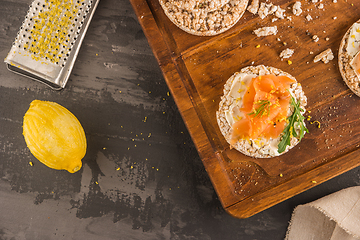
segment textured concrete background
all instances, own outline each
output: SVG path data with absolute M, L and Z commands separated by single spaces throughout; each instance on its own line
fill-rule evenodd
M 309 202 L 346 187 L 360 185 L 359 168 L 351 171 L 247 219 L 234 219 L 223 210 L 169 91 L 159 68 L 128 0 L 101 0 L 82 46 L 69 82 L 63 91 L 53 91 L 44 85 L 10 72 L 0 63 L 0 240 L 37 239 L 190 239 L 227 239 L 264 239 L 279 240 L 284 238 L 293 209 L 296 205 Z M 83 168 L 75 174 L 49 169 L 35 159 L 27 148 L 22 135 L 22 119 L 30 103 L 34 99 L 54 101 L 66 107 L 78 117 L 85 130 L 89 148 L 83 162 Z M 31 0 L 0 0 L 0 55 L 5 58 L 25 16 Z M 35 165 L 29 166 L 31 160 Z

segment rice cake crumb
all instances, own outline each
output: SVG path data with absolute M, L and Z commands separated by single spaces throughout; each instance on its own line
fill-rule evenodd
M 261 4 L 260 2 L 260 8 L 259 6 L 258 14 L 261 19 L 263 19 L 267 16 L 272 14 L 275 13 L 278 7 L 274 5 L 271 3 L 266 3 L 262 2 Z
M 294 49 L 290 49 L 288 48 L 284 50 L 280 53 L 279 57 L 280 55 L 280 58 L 285 59 L 285 58 L 289 58 L 293 55 L 294 51 Z
M 259 28 L 253 31 L 258 37 L 264 36 L 275 35 L 277 34 L 277 26 L 272 26 L 274 27 L 265 27 Z
M 262 2 L 261 4 L 260 2 L 260 6 L 258 10 L 258 14 L 261 19 L 263 19 L 269 15 L 276 15 L 274 16 L 277 17 L 272 19 L 273 22 L 279 19 L 284 19 L 286 10 L 281 8 L 280 6 L 277 6 L 269 2 L 269 3 Z
M 301 7 L 301 3 L 302 2 L 298 1 L 294 3 L 293 8 L 292 10 L 294 15 L 299 16 L 301 15 L 302 11 Z
M 309 13 L 306 17 L 306 20 L 309 21 L 313 20 L 313 19 Z
M 275 15 L 277 18 L 284 19 L 285 17 L 285 12 L 286 10 L 285 9 L 281 9 L 281 8 L 279 5 L 275 13 Z
M 255 14 L 258 12 L 259 6 L 259 0 L 252 0 L 251 4 L 249 5 L 247 9 L 250 13 Z
M 314 42 L 318 42 L 319 41 L 319 37 L 317 35 L 313 35 L 312 38 Z
M 260 2 L 260 8 L 259 6 L 258 14 L 261 19 L 264 19 L 267 15 L 268 17 L 269 12 L 269 8 L 268 10 L 266 3 L 262 2 L 261 4 Z
M 328 49 L 315 56 L 314 61 L 314 63 L 321 61 L 320 60 L 324 62 L 325 64 L 334 59 L 334 56 L 332 51 L 329 47 Z

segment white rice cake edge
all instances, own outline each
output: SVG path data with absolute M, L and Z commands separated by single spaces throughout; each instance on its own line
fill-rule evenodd
M 338 60 L 339 70 L 343 79 L 343 80 L 350 89 L 353 92 L 358 96 L 360 96 L 360 81 L 351 65 L 350 64 L 352 58 L 347 52 L 347 44 L 350 34 L 352 28 L 355 23 L 360 23 L 360 20 L 359 20 L 353 24 L 347 31 L 343 37 L 340 44 L 338 56 Z

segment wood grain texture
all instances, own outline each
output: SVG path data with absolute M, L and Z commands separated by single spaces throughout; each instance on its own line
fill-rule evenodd
M 145 2 L 137 0 L 130 0 L 162 70 L 167 83 L 195 144 L 224 208 L 234 217 L 246 218 L 353 168 L 360 165 L 357 159 L 359 152 L 360 112 L 358 108 L 360 101 L 344 84 L 337 66 L 337 52 L 343 35 L 350 26 L 359 19 L 360 2 L 353 1 L 323 2 L 323 9 L 318 3 L 302 2 L 303 13 L 299 16 L 293 15 L 291 9 L 294 2 L 280 1 L 273 3 L 284 8 L 289 19 L 279 19 L 273 22 L 271 16 L 262 19 L 247 12 L 235 27 L 224 33 L 213 37 L 201 37 L 190 35 L 179 29 L 165 16 L 157 0 L 149 0 Z M 230 148 L 218 129 L 215 115 L 226 80 L 235 72 L 246 66 L 260 64 L 275 67 L 292 74 L 301 84 L 308 98 L 307 125 L 310 131 L 299 145 L 284 155 L 269 159 L 256 159 L 245 156 L 235 150 Z M 260 27 L 277 25 L 278 32 L 277 36 L 257 37 L 252 31 Z M 313 62 L 314 56 L 329 48 L 332 50 L 336 58 L 327 64 Z M 286 48 L 295 49 L 295 54 L 288 61 L 280 59 L 279 53 Z M 320 38 L 316 43 L 312 38 L 315 34 Z M 309 21 L 305 18 L 309 14 L 314 19 Z

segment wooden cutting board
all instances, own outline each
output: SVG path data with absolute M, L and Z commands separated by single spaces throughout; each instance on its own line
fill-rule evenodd
M 166 16 L 157 0 L 130 0 L 137 16 L 161 69 L 185 123 L 190 133 L 221 202 L 226 211 L 231 215 L 238 218 L 246 218 L 360 165 L 360 109 L 360 99 L 349 90 L 343 81 L 339 72 L 337 55 L 341 39 L 349 27 L 360 18 L 360 0 L 339 0 L 335 3 L 329 0 L 316 3 L 309 1 L 302 1 L 302 14 L 296 17 L 292 12 L 292 6 L 296 1 L 279 0 L 272 3 L 286 9 L 286 14 L 290 19 L 279 19 L 273 22 L 274 15 L 263 19 L 247 11 L 234 27 L 222 34 L 211 37 L 202 37 L 191 35 L 177 28 Z M 230 148 L 219 130 L 215 117 L 225 81 L 235 72 L 246 66 L 260 64 L 278 68 L 291 74 L 301 83 L 308 100 L 307 126 L 310 132 L 295 148 L 282 156 L 269 159 L 256 159 L 248 157 Z M 252 30 L 266 26 L 277 26 L 278 32 L 276 36 L 257 37 Z M 321 62 L 313 63 L 315 56 L 328 48 L 332 48 L 335 58 L 327 64 Z M 279 57 L 280 52 L 287 48 L 296 50 L 289 62 Z M 307 14 L 313 18 L 309 22 L 306 18 Z M 313 35 L 318 37 L 319 41 L 314 41 Z

